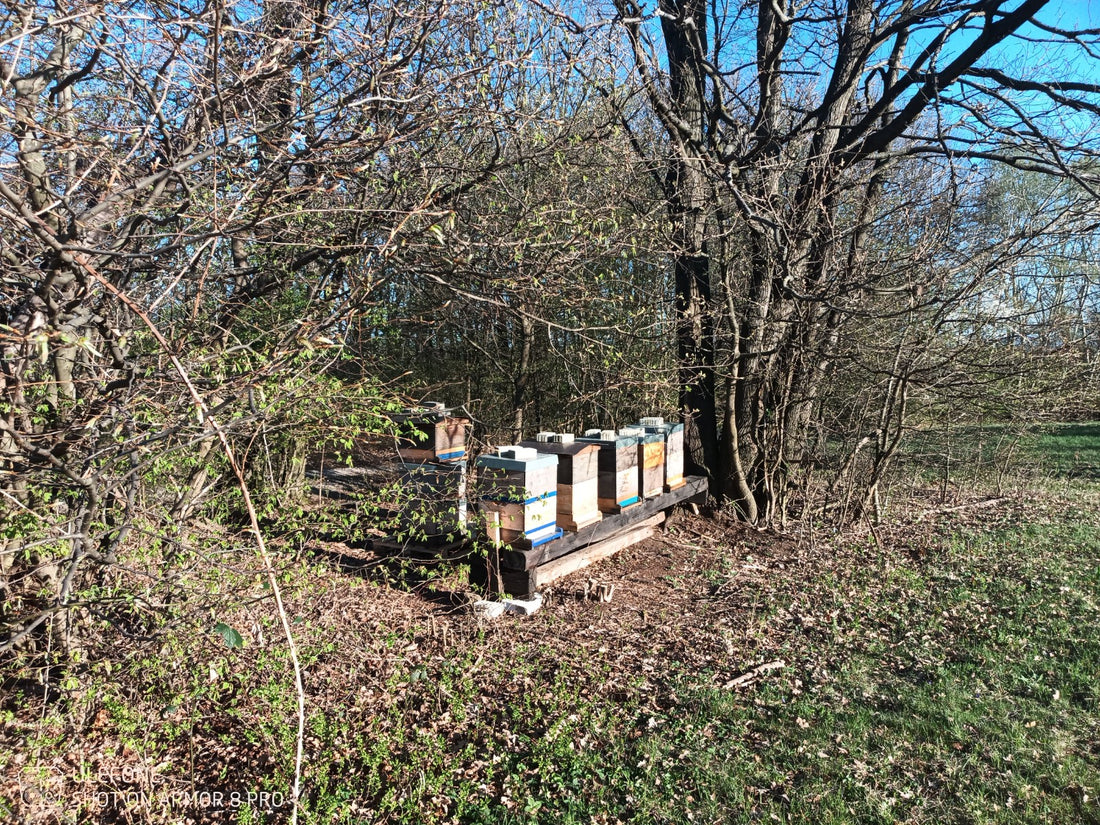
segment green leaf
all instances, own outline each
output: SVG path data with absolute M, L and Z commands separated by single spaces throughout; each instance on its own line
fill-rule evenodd
M 220 622 L 215 626 L 214 631 L 221 636 L 229 648 L 241 648 L 245 645 L 243 638 L 239 632 L 224 623 Z

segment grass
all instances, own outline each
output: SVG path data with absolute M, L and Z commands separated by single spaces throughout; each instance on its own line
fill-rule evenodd
M 862 599 L 861 629 L 853 635 L 839 627 L 789 651 L 793 661 L 813 661 L 842 642 L 848 656 L 825 655 L 833 669 L 826 677 L 769 681 L 750 710 L 729 697 L 703 693 L 701 718 L 725 720 L 725 728 L 749 731 L 740 738 L 756 743 L 749 759 L 726 760 L 716 772 L 710 759 L 699 760 L 694 768 L 696 786 L 741 789 L 741 795 L 703 812 L 711 821 L 888 822 L 1100 822 L 1100 749 L 1097 735 L 1100 694 L 1100 529 L 1067 526 L 1047 529 L 1024 528 L 987 535 L 962 534 L 949 538 L 942 557 L 918 570 L 895 571 L 877 600 Z
M 717 690 L 697 674 L 679 674 L 672 704 L 658 713 L 583 701 L 556 682 L 549 705 L 534 696 L 507 717 L 519 738 L 502 761 L 506 793 L 460 822 L 589 822 L 597 812 L 617 822 L 993 823 L 1100 822 L 1100 609 L 1100 528 L 1064 525 L 1048 528 L 1023 527 L 989 534 L 961 533 L 946 538 L 934 562 L 892 570 L 883 581 L 858 593 L 825 588 L 811 596 L 828 616 L 840 605 L 861 614 L 855 630 L 842 621 L 820 624 L 812 635 L 793 637 L 781 650 L 790 667 L 752 694 Z M 542 732 L 531 721 L 573 710 Z M 600 730 L 596 751 L 578 732 Z
M 474 680 L 460 680 L 468 662 L 450 662 L 446 711 L 458 725 L 401 725 L 401 715 L 431 699 L 435 680 L 425 680 L 405 704 L 373 720 L 356 756 L 331 771 L 341 777 L 345 808 L 317 806 L 318 821 L 356 821 L 363 799 L 380 821 L 492 823 L 672 822 L 983 823 L 1100 822 L 1100 529 L 1083 524 L 1024 525 L 987 533 L 964 531 L 941 536 L 935 557 L 866 573 L 822 580 L 817 591 L 803 594 L 823 617 L 776 649 L 789 666 L 751 691 L 716 690 L 709 674 L 669 670 L 671 688 L 657 705 L 639 690 L 618 699 L 591 690 L 610 675 L 585 656 L 552 667 L 547 651 L 522 649 L 505 679 L 511 702 L 487 707 Z M 400 759 L 402 779 L 389 774 Z
M 439 631 L 415 596 L 296 563 L 286 571 L 310 697 L 303 823 L 755 823 L 1100 823 L 1100 530 L 1094 469 L 1100 461 L 1100 426 L 1064 425 L 1039 431 L 1017 447 L 1021 459 L 1062 480 L 1057 486 L 970 514 L 964 511 L 876 536 L 833 535 L 810 548 L 761 535 L 755 548 L 694 549 L 657 578 L 668 591 L 694 591 L 694 637 L 684 627 L 682 647 L 648 647 L 645 632 L 598 623 L 604 606 L 587 605 L 571 619 L 552 610 L 512 624 L 453 623 Z M 295 705 L 283 649 L 264 609 L 227 620 L 269 640 L 231 649 L 214 633 L 148 644 L 85 676 L 88 682 L 63 703 L 4 710 L 3 730 L 20 735 L 20 757 L 0 752 L 0 769 L 21 776 L 22 788 L 73 798 L 83 807 L 40 807 L 35 820 L 15 796 L 0 794 L 0 812 L 37 821 L 175 821 L 201 813 L 201 821 L 274 823 L 287 820 Z M 254 804 L 198 812 L 166 803 L 165 789 L 183 788 L 277 794 Z M 139 789 L 143 780 L 156 806 L 95 808 L 96 793 Z M 62 788 L 65 768 L 46 768 L 75 743 L 83 750 L 81 778 Z M 785 663 L 744 688 L 724 688 L 731 675 L 775 659 Z M 674 623 L 676 612 L 647 604 L 650 625 Z M 762 574 L 741 592 L 731 586 L 748 563 Z M 699 658 L 688 647 L 708 640 L 725 654 Z M 620 656 L 619 644 L 640 647 L 640 657 Z
M 1052 425 L 1041 429 L 1029 446 L 1028 452 L 1033 460 L 1060 476 L 1100 481 L 1100 424 L 1096 423 Z
M 946 470 L 955 481 L 987 480 L 995 476 L 1026 484 L 1037 478 L 1050 478 L 1093 481 L 1100 479 L 1100 423 L 1039 423 L 1024 427 L 1001 425 L 964 425 L 948 428 L 925 428 L 912 433 L 903 446 L 902 462 L 912 467 L 922 469 L 933 477 L 942 476 Z

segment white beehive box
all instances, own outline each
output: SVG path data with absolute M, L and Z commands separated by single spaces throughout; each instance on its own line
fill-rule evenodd
M 529 447 L 512 445 L 498 448 L 495 455 L 484 455 L 478 458 L 478 492 L 489 538 L 496 543 L 510 543 L 524 539 L 535 546 L 558 537 L 561 533 L 557 526 L 557 456 L 540 453 Z

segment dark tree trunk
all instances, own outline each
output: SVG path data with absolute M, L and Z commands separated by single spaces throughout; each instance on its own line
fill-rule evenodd
M 723 480 L 719 449 L 711 275 L 711 261 L 707 244 L 708 205 L 713 201 L 701 156 L 705 134 L 705 75 L 701 66 L 705 55 L 707 11 L 706 0 L 661 0 L 662 24 L 669 65 L 670 91 L 680 119 L 678 127 L 671 128 L 672 147 L 665 184 L 669 218 L 672 226 L 677 323 L 676 332 L 679 364 L 680 404 L 685 420 L 689 469 L 708 475 L 714 495 L 721 496 Z
M 706 255 L 678 255 L 675 262 L 675 277 L 677 317 L 677 348 L 679 363 L 680 403 L 688 431 L 688 454 L 693 472 L 702 472 L 711 478 L 713 490 L 720 495 L 721 475 L 719 464 L 714 358 L 709 259 Z

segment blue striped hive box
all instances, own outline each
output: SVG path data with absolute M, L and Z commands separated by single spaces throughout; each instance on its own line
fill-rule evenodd
M 556 523 L 557 507 L 557 455 L 540 453 L 531 448 L 514 445 L 496 448 L 496 454 L 480 456 L 477 460 L 478 476 L 478 492 L 489 538 L 496 544 L 508 544 L 523 540 L 537 546 L 560 536 L 561 532 Z
M 402 462 L 399 482 L 401 499 L 401 530 L 414 540 L 434 540 L 442 538 L 455 538 L 467 532 L 467 492 L 466 461 L 444 463 L 416 463 Z
M 558 456 L 557 473 L 557 524 L 565 530 L 576 532 L 603 519 L 598 504 L 598 468 L 599 446 L 590 442 L 576 441 L 571 433 L 538 433 L 536 441 L 523 441 L 520 445 Z
M 616 513 L 639 502 L 638 436 L 621 435 L 615 430 L 593 430 L 586 431 L 585 436 L 576 440 L 599 445 L 598 468 L 598 506 L 603 513 Z
M 463 460 L 466 456 L 466 437 L 470 423 L 468 419 L 453 415 L 453 410 L 438 402 L 430 402 L 424 406 L 407 408 L 393 418 L 400 426 L 399 456 L 406 462 L 446 462 Z
M 666 422 L 663 417 L 655 417 L 641 418 L 639 425 L 648 432 L 660 434 L 664 438 L 665 448 L 665 489 L 669 491 L 680 488 L 685 484 L 684 475 L 684 425 L 680 423 Z

